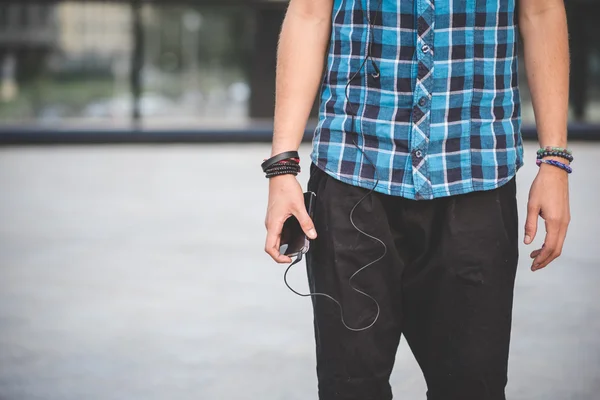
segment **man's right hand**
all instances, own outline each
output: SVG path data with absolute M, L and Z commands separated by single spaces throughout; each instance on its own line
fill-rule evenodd
M 286 219 L 292 215 L 296 217 L 306 235 L 311 239 L 315 239 L 317 235 L 314 225 L 306 210 L 304 200 L 304 195 L 301 186 L 294 175 L 282 175 L 271 178 L 269 184 L 269 196 L 267 213 L 265 223 L 267 230 L 267 234 L 265 247 L 265 251 L 278 263 L 291 263 L 291 258 L 280 254 L 280 241 L 282 228 Z

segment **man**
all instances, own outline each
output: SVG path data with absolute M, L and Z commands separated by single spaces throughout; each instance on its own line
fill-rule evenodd
M 291 0 L 281 34 L 278 61 L 275 123 L 272 156 L 298 149 L 315 95 L 321 85 L 320 116 L 313 143 L 311 174 L 308 189 L 316 193 L 314 224 L 304 209 L 302 190 L 293 173 L 270 176 L 266 250 L 280 264 L 292 261 L 279 253 L 280 233 L 285 218 L 294 215 L 312 241 L 307 261 L 311 291 L 329 294 L 342 303 L 344 320 L 353 330 L 344 327 L 337 304 L 323 297 L 313 298 L 320 400 L 391 400 L 389 379 L 400 337 L 404 335 L 425 376 L 429 400 L 505 400 L 514 282 L 517 265 L 519 236 L 514 176 L 523 163 L 517 71 L 517 41 L 520 34 L 542 150 L 538 151 L 539 172 L 531 187 L 523 242 L 530 245 L 538 233 L 538 217 L 545 219 L 545 245 L 531 253 L 533 271 L 541 270 L 560 255 L 570 219 L 567 178 L 572 158 L 567 148 L 568 71 L 569 67 L 565 10 L 563 0 Z M 349 281 L 354 272 L 372 263 L 369 267 Z M 379 317 L 370 329 L 362 329 L 374 321 L 379 308 Z M 374 297 L 378 305 L 355 289 Z

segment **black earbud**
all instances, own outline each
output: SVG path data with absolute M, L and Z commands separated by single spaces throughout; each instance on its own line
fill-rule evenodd
M 380 0 L 376 12 L 375 17 L 372 21 L 367 14 L 367 21 L 369 25 L 370 35 L 370 39 L 367 53 L 366 57 L 370 60 L 372 67 L 375 72 L 371 73 L 372 78 L 377 79 L 380 77 L 380 70 L 377 64 L 373 59 L 372 54 L 372 47 L 374 40 L 374 36 L 375 24 L 379 15 L 383 0 Z
M 375 71 L 375 72 L 370 75 L 375 79 L 378 79 L 380 76 L 380 70 L 379 68 L 373 59 L 370 56 L 370 59 L 372 66 Z

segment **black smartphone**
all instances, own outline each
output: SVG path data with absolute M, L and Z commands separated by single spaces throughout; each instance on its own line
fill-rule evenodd
M 280 249 L 281 254 L 292 257 L 300 254 L 304 254 L 308 251 L 310 244 L 309 240 L 303 231 L 298 221 L 295 216 L 290 216 L 284 223 L 281 234 Z M 315 192 L 308 192 L 304 193 L 304 200 L 307 212 L 312 220 L 314 213 L 314 205 L 316 196 Z

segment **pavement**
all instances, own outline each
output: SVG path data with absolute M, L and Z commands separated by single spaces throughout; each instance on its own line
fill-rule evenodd
M 295 297 L 282 283 L 283 267 L 272 263 L 263 251 L 267 183 L 257 166 L 270 151 L 267 144 L 248 145 L 7 147 L 0 149 L 0 400 L 317 400 L 310 299 Z M 600 400 L 600 257 L 598 196 L 600 184 L 596 171 L 600 144 L 573 144 L 576 171 L 571 178 L 573 220 L 562 257 L 546 270 L 531 273 L 525 245 L 517 281 L 508 400 Z M 392 380 L 396 399 L 425 400 L 425 382 L 405 342 L 401 343 Z M 526 146 L 527 165 L 518 173 L 518 197 L 523 219 L 528 190 L 537 168 L 532 161 L 536 149 L 532 143 Z M 296 288 L 307 288 L 301 267 L 291 275 Z M 310 149 L 305 144 L 300 152 L 306 160 Z

